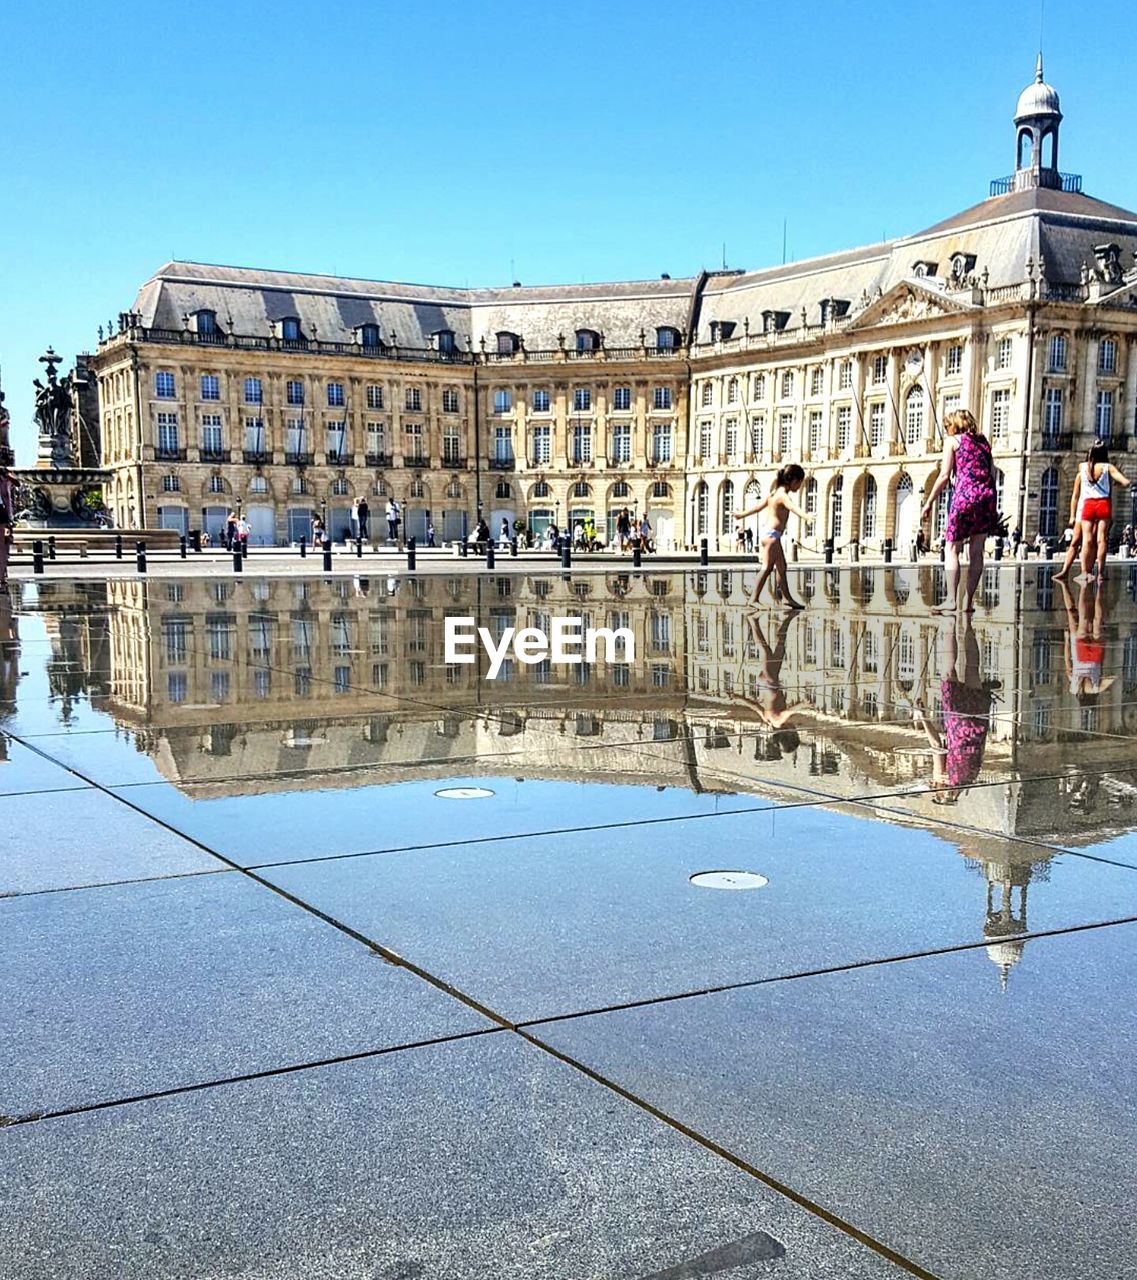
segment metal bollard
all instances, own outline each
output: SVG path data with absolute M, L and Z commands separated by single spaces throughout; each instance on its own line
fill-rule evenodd
M 490 569 L 494 568 L 495 562 L 495 548 L 492 539 L 487 542 L 486 557 L 486 567 Z
M 942 541 L 939 550 L 939 559 L 941 564 L 944 564 L 946 560 L 946 543 Z
M 571 568 L 571 541 L 566 537 L 562 540 L 561 547 L 561 567 L 566 569 Z
M 184 534 L 179 536 L 179 549 L 180 559 L 185 560 L 187 557 L 187 539 Z
M 518 541 L 515 536 L 510 542 L 510 558 L 517 558 L 518 554 Z
M 994 560 L 997 562 L 1003 560 L 1004 550 L 1004 541 L 1001 537 L 997 537 L 995 541 L 994 552 Z
M 117 559 L 121 560 L 123 557 L 123 539 L 121 533 L 117 533 L 115 540 L 115 554 Z
M 884 545 L 884 564 L 891 564 L 893 556 L 893 539 L 887 538 Z
M 835 551 L 835 544 L 834 539 L 830 538 L 825 540 L 824 547 L 824 563 L 827 565 L 832 565 Z
M 56 561 L 56 539 L 54 535 L 50 535 L 48 539 L 48 559 L 52 561 Z
M 307 542 L 306 537 L 302 535 L 299 540 L 299 552 L 300 558 L 306 558 L 307 552 Z
M 325 572 L 330 572 L 332 568 L 332 546 L 330 541 L 325 541 L 323 548 L 323 568 Z
M 701 566 L 707 566 L 709 558 L 708 555 L 708 538 L 702 538 L 700 542 L 700 557 L 699 562 Z
M 33 559 L 33 572 L 37 574 L 44 574 L 44 555 L 43 542 L 40 540 L 35 540 L 32 545 Z
M 458 541 L 458 553 L 460 558 L 468 558 L 468 554 L 469 550 L 467 541 L 464 534 Z
M 202 550 L 201 531 L 196 529 L 191 532 L 190 538 L 192 550 L 197 554 L 200 554 Z
M 233 569 L 235 573 L 239 573 L 243 572 L 243 562 L 244 558 L 239 543 L 233 552 Z
M 416 538 L 412 536 L 407 543 L 407 568 L 412 571 L 416 569 Z
M 136 565 L 138 573 L 143 574 L 147 573 L 146 545 L 145 541 L 138 541 L 136 544 Z
M 356 538 L 356 558 L 362 558 L 363 552 L 363 543 L 361 538 Z
M 637 543 L 633 549 L 633 557 L 632 559 L 633 567 L 638 568 L 642 566 L 642 551 L 641 546 Z

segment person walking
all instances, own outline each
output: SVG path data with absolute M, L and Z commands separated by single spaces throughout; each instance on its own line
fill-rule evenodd
M 652 543 L 652 536 L 653 530 L 645 513 L 638 523 L 638 536 L 640 549 L 642 553 L 647 554 L 654 550 Z
M 326 535 L 323 521 L 319 515 L 313 515 L 311 524 L 312 528 L 311 537 L 313 548 L 322 547 L 326 540 Z
M 6 466 L 1 466 L 0 471 L 0 593 L 7 593 L 9 589 L 8 578 L 8 568 L 15 521 L 15 488 L 10 472 Z
M 433 549 L 436 545 L 436 533 L 435 526 L 432 519 L 428 517 L 427 526 L 427 546 Z
M 226 551 L 232 552 L 237 535 L 237 515 L 234 510 L 230 510 L 226 519 L 224 538 Z
M 243 556 L 247 556 L 248 552 L 248 548 L 251 531 L 251 525 L 243 514 L 238 517 L 236 528 L 237 547 Z
M 388 543 L 397 543 L 400 512 L 399 505 L 394 497 L 389 497 L 386 506 L 386 518 L 388 529 Z
M 767 497 L 755 505 L 736 514 L 734 519 L 740 522 L 769 508 L 766 527 L 761 536 L 762 567 L 751 594 L 749 604 L 756 606 L 763 587 L 772 575 L 783 600 L 788 607 L 795 610 L 804 608 L 803 604 L 794 599 L 789 589 L 786 561 L 782 541 L 786 533 L 789 514 L 796 514 L 802 521 L 807 518 L 806 513 L 793 499 L 805 482 L 805 471 L 799 464 L 791 463 L 780 468 L 776 475 L 773 487 Z
M 980 773 L 991 724 L 992 683 L 982 678 L 978 643 L 969 617 L 951 623 L 944 650 L 945 671 L 940 686 L 943 733 L 932 723 L 922 698 L 914 703 L 914 723 L 924 731 L 932 751 L 932 802 L 938 804 L 954 804 L 959 800 L 961 791 L 976 782 Z M 963 674 L 959 676 L 959 637 L 956 630 L 961 627 L 963 631 Z
M 965 542 L 968 547 L 968 568 L 965 592 L 965 612 L 974 610 L 974 597 L 982 576 L 986 538 L 999 532 L 1000 526 L 991 447 L 970 411 L 960 409 L 948 413 L 943 422 L 944 444 L 940 472 L 921 510 L 921 523 L 929 516 L 941 491 L 951 483 L 953 487 L 944 534 L 948 596 L 943 606 L 933 612 L 951 614 L 957 611 L 960 574 L 960 554 Z
M 365 542 L 369 542 L 369 522 L 370 508 L 365 496 L 361 496 L 358 500 L 356 511 L 358 538 Z
M 1079 468 L 1082 544 L 1081 566 L 1084 576 L 1096 576 L 1100 582 L 1104 575 L 1112 511 L 1112 491 L 1114 483 L 1128 489 L 1131 483 L 1108 459 L 1108 445 L 1099 440 L 1089 451 L 1086 461 Z

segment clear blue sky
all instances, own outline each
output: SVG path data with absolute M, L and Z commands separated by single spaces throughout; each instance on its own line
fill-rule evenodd
M 33 462 L 31 379 L 47 342 L 69 358 L 94 344 L 98 324 L 130 304 L 139 285 L 169 257 L 457 285 L 677 276 L 720 263 L 753 268 L 781 261 L 783 217 L 793 258 L 914 232 L 984 197 L 989 179 L 1013 169 L 1012 108 L 1032 73 L 1039 36 L 1039 1 L 928 3 L 731 3 L 419 4 L 197 3 L 9 6 L 0 24 L 0 364 L 20 463 Z M 1086 190 L 1130 208 L 1137 206 L 1137 176 L 1130 153 L 1133 6 L 1102 0 L 1091 12 L 1069 0 L 1049 0 L 1045 17 L 1046 73 L 1064 103 L 1061 167 L 1084 174 Z

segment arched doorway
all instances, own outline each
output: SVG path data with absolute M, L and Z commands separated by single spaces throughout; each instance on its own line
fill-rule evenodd
M 915 541 L 919 523 L 920 502 L 917 496 L 911 476 L 905 472 L 900 478 L 897 484 L 895 494 L 894 541 L 898 550 L 907 551 Z

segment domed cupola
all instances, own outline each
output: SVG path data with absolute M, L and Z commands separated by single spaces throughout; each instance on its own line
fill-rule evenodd
M 1063 188 L 1058 166 L 1058 148 L 1059 128 L 1062 118 L 1058 91 L 1044 81 L 1042 56 L 1041 52 L 1038 57 L 1035 80 L 1021 92 L 1013 121 L 1016 126 L 1016 166 L 1013 189 L 1018 190 L 1035 187 Z

